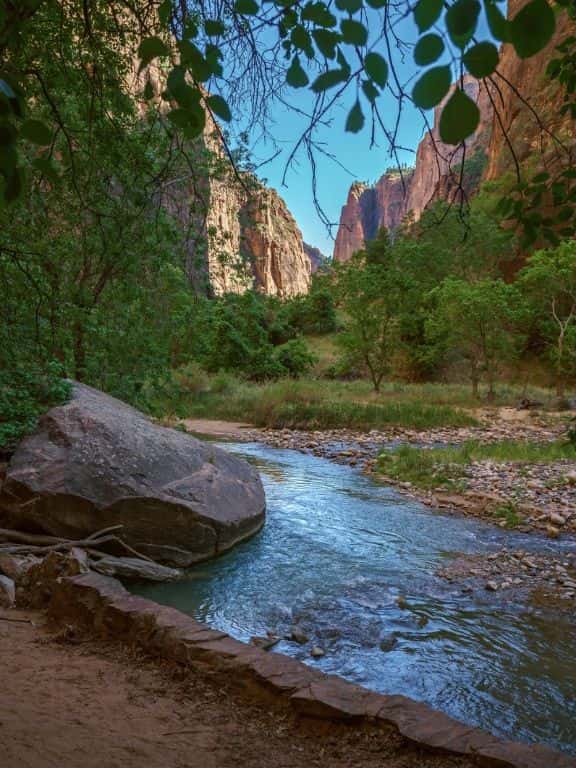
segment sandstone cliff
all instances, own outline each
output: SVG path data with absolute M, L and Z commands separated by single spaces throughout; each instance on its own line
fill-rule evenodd
M 327 260 L 324 254 L 316 247 L 310 245 L 304 242 L 304 250 L 310 261 L 312 274 L 313 274 L 323 267 L 326 264 Z
M 547 47 L 536 55 L 524 60 L 517 57 L 512 45 L 503 45 L 499 71 L 501 75 L 502 93 L 496 100 L 496 111 L 488 153 L 488 163 L 485 176 L 486 180 L 494 180 L 515 169 L 515 160 L 509 148 L 506 135 L 514 148 L 516 159 L 520 167 L 544 165 L 552 172 L 557 162 L 565 162 L 566 156 L 550 135 L 556 135 L 569 146 L 574 144 L 574 125 L 569 116 L 561 116 L 560 111 L 563 97 L 560 87 L 546 77 L 546 67 L 553 55 L 555 47 L 568 36 L 576 34 L 576 23 L 563 11 L 557 17 L 555 35 Z M 508 0 L 508 14 L 511 18 L 526 4 L 527 0 Z M 515 91 L 506 86 L 506 81 L 513 84 Z
M 444 102 L 435 109 L 433 124 L 418 146 L 414 170 L 401 174 L 397 171 L 387 171 L 374 186 L 356 183 L 352 185 L 345 205 L 342 210 L 334 251 L 334 260 L 345 261 L 367 241 L 373 238 L 382 226 L 391 231 L 397 228 L 406 214 L 411 213 L 417 221 L 427 206 L 436 199 L 451 199 L 461 193 L 460 174 L 463 152 L 463 148 L 446 145 L 439 139 L 439 119 Z M 481 121 L 476 132 L 465 142 L 466 159 L 473 158 L 478 152 L 484 155 L 489 142 L 493 111 L 486 87 L 474 78 L 465 76 L 464 87 L 469 96 L 477 102 L 481 115 Z M 470 194 L 472 176 L 465 177 L 463 188 L 465 194 Z

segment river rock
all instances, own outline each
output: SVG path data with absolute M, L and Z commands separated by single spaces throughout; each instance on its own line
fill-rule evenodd
M 0 607 L 5 608 L 12 608 L 15 604 L 16 594 L 14 581 L 6 576 L 0 574 Z
M 215 556 L 257 531 L 264 522 L 265 498 L 259 475 L 249 464 L 212 445 L 204 443 L 185 433 L 157 425 L 136 409 L 91 387 L 74 383 L 71 401 L 51 410 L 43 416 L 35 433 L 21 441 L 10 463 L 0 493 L 0 516 L 9 527 L 38 530 L 60 537 L 81 538 L 107 527 L 122 524 L 121 537 L 133 547 L 153 545 L 155 559 L 171 565 L 174 548 L 178 549 L 178 566 L 186 565 Z

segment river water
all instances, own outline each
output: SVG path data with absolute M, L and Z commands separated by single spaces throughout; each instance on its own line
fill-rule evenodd
M 543 742 L 576 755 L 576 622 L 531 606 L 509 603 L 503 596 L 472 595 L 434 576 L 436 569 L 453 554 L 494 551 L 504 547 L 540 550 L 561 546 L 574 549 L 575 545 L 504 531 L 478 521 L 439 514 L 366 477 L 354 469 L 294 451 L 276 449 L 257 444 L 222 443 L 223 448 L 247 458 L 259 468 L 267 492 L 267 522 L 260 534 L 213 562 L 197 565 L 181 583 L 140 586 L 138 593 L 182 611 L 243 641 L 270 632 L 283 636 L 296 626 L 311 639 L 305 646 L 283 639 L 274 650 L 300 659 L 330 673 L 335 673 L 379 692 L 403 694 L 424 701 L 462 721 L 515 740 Z M 309 656 L 312 646 L 321 646 L 327 654 L 317 661 Z

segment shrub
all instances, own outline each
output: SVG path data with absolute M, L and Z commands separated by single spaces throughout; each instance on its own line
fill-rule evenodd
M 283 368 L 285 373 L 294 378 L 297 378 L 309 372 L 315 363 L 317 358 L 310 352 L 308 347 L 302 338 L 298 338 L 289 341 L 275 349 L 275 358 Z

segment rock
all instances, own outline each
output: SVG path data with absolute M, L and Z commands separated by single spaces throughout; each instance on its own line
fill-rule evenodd
M 176 569 L 137 558 L 123 558 L 108 556 L 93 562 L 92 569 L 104 575 L 139 580 L 143 580 L 161 582 L 174 581 L 182 576 L 182 572 Z
M 397 638 L 393 636 L 389 636 L 381 639 L 379 646 L 380 650 L 384 652 L 388 652 L 392 650 L 396 646 L 398 642 Z
M 576 486 L 576 472 L 572 471 L 566 474 L 565 478 L 567 483 L 572 486 Z
M 290 632 L 289 639 L 299 644 L 304 645 L 309 641 L 309 637 L 303 632 L 297 628 L 293 628 Z
M 314 646 L 310 651 L 310 655 L 314 658 L 320 658 L 324 656 L 325 656 L 325 650 L 318 646 Z
M 497 591 L 499 587 L 498 586 L 497 582 L 493 581 L 488 581 L 485 586 L 485 589 L 489 591 Z
M 15 604 L 16 599 L 15 582 L 6 575 L 0 575 L 0 607 L 8 609 L 13 608 Z
M 18 582 L 21 577 L 33 566 L 38 564 L 41 560 L 37 556 L 27 555 L 22 556 L 7 554 L 0 554 L 0 572 L 6 575 L 15 582 Z
M 566 521 L 564 517 L 557 513 L 553 512 L 549 514 L 548 519 L 553 523 L 557 525 L 564 525 Z
M 84 558 L 78 556 L 77 552 L 64 553 L 51 552 L 43 559 L 28 569 L 21 577 L 18 586 L 19 601 L 31 608 L 41 608 L 46 606 L 50 600 L 55 583 L 63 577 L 80 575 L 86 573 Z
M 254 636 L 249 639 L 251 644 L 264 650 L 268 650 L 275 646 L 282 639 L 278 636 L 274 635 L 270 635 L 265 637 Z
M 547 525 L 546 528 L 546 532 L 549 537 L 553 538 L 557 538 L 560 532 L 558 528 L 552 525 Z
M 259 475 L 249 464 L 212 445 L 206 444 L 185 433 L 156 425 L 137 410 L 114 398 L 84 385 L 74 384 L 71 402 L 50 411 L 41 419 L 37 431 L 22 441 L 11 460 L 0 494 L 0 505 L 10 509 L 8 525 L 15 528 L 32 526 L 55 536 L 81 538 L 107 527 L 122 523 L 121 537 L 136 549 L 142 544 L 154 546 L 154 557 L 171 565 L 174 547 L 178 549 L 177 564 L 186 565 L 215 556 L 257 531 L 264 522 L 265 497 Z M 20 509 L 15 501 L 25 504 Z

